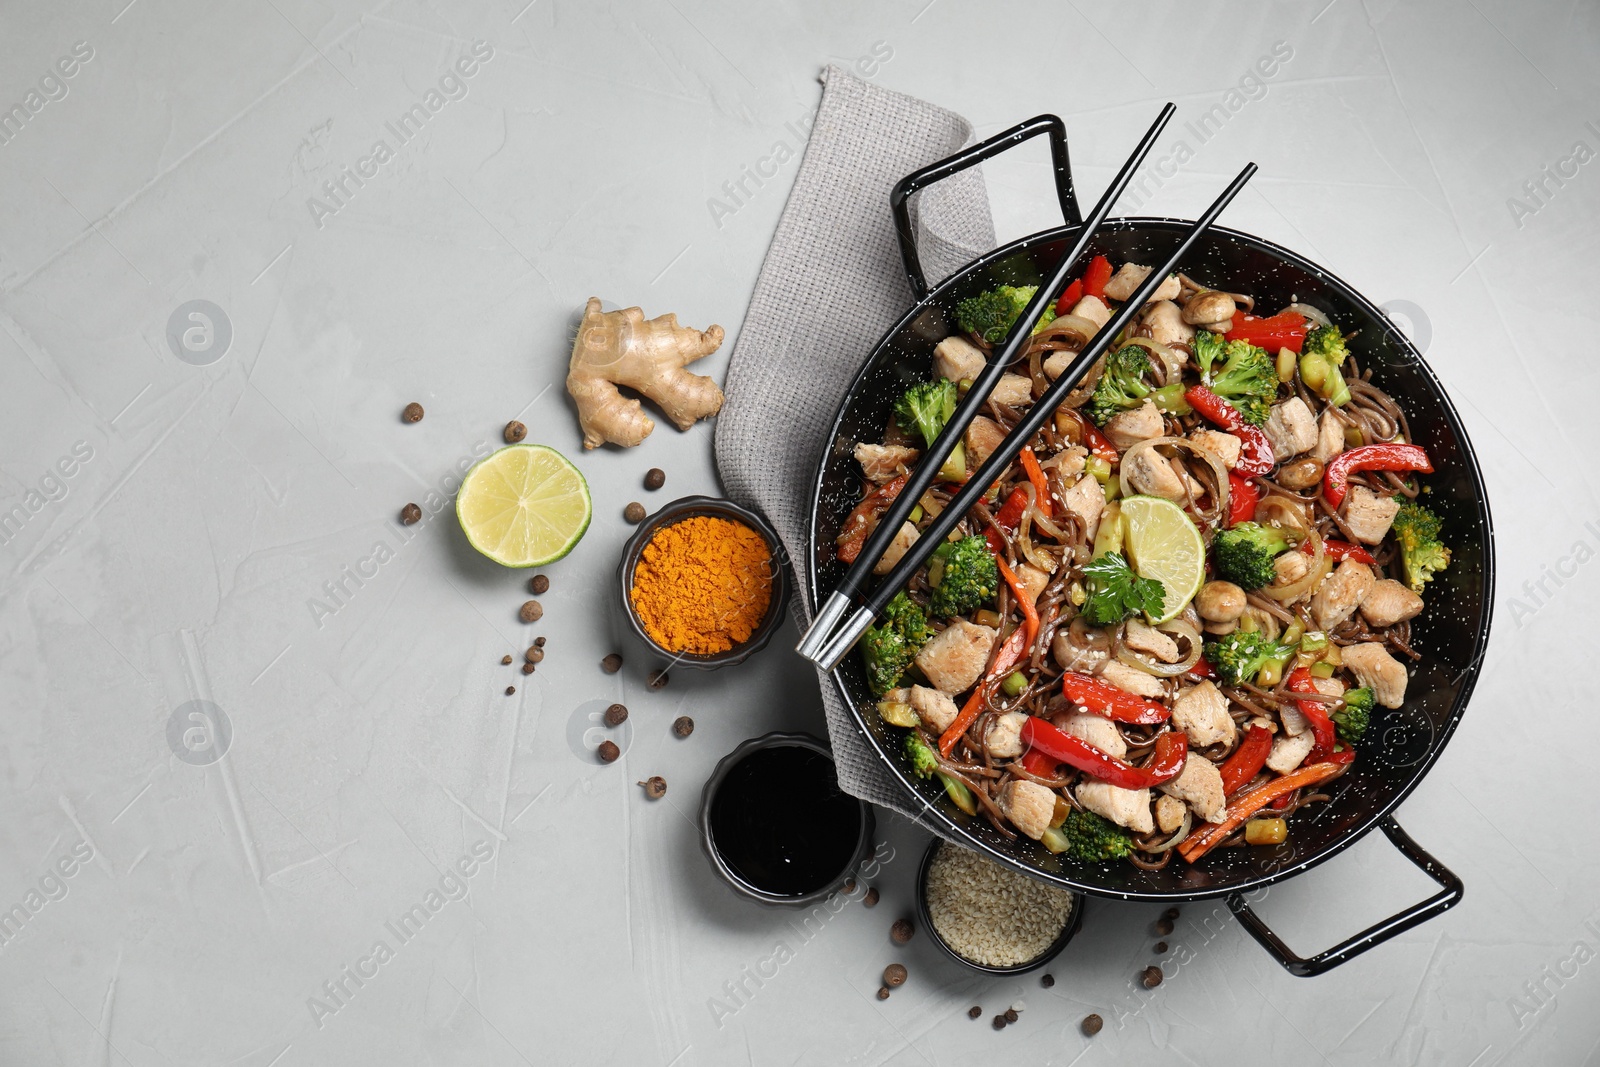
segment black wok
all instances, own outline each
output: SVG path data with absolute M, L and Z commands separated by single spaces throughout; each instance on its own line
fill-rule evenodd
M 897 749 L 898 739 L 877 714 L 857 656 L 849 656 L 832 675 L 862 734 L 892 777 L 928 807 L 928 819 L 944 832 L 1016 870 L 1090 894 L 1131 900 L 1175 902 L 1223 896 L 1251 933 L 1295 975 L 1316 975 L 1445 910 L 1461 900 L 1462 882 L 1406 836 L 1391 814 L 1435 763 L 1467 706 L 1489 638 L 1493 582 L 1492 526 L 1483 481 L 1468 438 L 1454 408 L 1416 349 L 1374 304 L 1330 272 L 1281 247 L 1245 233 L 1215 226 L 1180 268 L 1203 282 L 1254 295 L 1265 314 L 1296 299 L 1322 309 L 1344 329 L 1360 328 L 1349 344 L 1358 361 L 1406 411 L 1415 442 L 1426 447 L 1435 465 L 1428 502 L 1442 515 L 1454 562 L 1429 587 L 1427 612 L 1413 622 L 1413 645 L 1424 657 L 1413 667 L 1404 707 L 1378 710 L 1352 769 L 1334 784 L 1335 799 L 1296 819 L 1289 840 L 1280 846 L 1214 850 L 1194 867 L 1177 858 L 1158 872 L 1123 863 L 1091 865 L 1051 854 L 1029 839 L 1007 841 L 980 816 L 965 816 L 935 785 L 915 778 Z M 1036 284 L 1049 274 L 1081 226 L 1060 119 L 1041 116 L 902 180 L 891 196 L 908 277 L 917 302 L 886 334 L 851 383 L 836 418 L 814 488 L 806 591 L 814 608 L 847 569 L 833 556 L 834 539 L 862 490 L 851 452 L 856 441 L 879 442 L 895 399 L 909 384 L 929 376 L 933 345 L 954 331 L 952 310 L 959 301 L 1002 283 Z M 1040 133 L 1050 135 L 1066 226 L 1029 236 L 981 256 L 930 291 L 922 275 L 906 206 L 911 193 Z M 1355 842 L 1376 826 L 1443 888 L 1438 894 L 1309 959 L 1295 955 L 1251 910 L 1243 894 L 1307 871 Z M 1106 222 L 1089 250 L 1119 262 L 1157 263 L 1181 239 L 1189 224 L 1164 218 L 1128 218 Z

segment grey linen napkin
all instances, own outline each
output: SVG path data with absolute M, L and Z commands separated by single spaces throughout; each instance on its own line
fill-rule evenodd
M 785 543 L 797 592 L 803 588 L 811 487 L 828 430 L 847 385 L 887 329 L 912 305 L 889 207 L 889 191 L 900 178 L 969 144 L 972 125 L 956 113 L 864 81 L 832 65 L 823 74 L 823 94 L 800 168 L 760 274 L 726 374 L 726 402 L 717 421 L 714 451 L 724 485 L 731 498 L 764 511 Z M 912 206 L 924 272 L 938 280 L 994 246 L 994 230 L 980 171 L 974 167 L 915 196 Z M 841 788 L 859 798 L 918 817 L 909 800 L 877 763 L 826 673 L 817 672 Z M 800 613 L 809 622 L 811 605 L 801 602 Z

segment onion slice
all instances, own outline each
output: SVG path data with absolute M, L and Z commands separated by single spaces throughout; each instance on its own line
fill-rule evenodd
M 1165 370 L 1164 382 L 1168 383 L 1177 381 L 1187 360 L 1187 356 L 1161 343 L 1146 337 L 1129 337 L 1125 343 L 1146 349 L 1160 360 Z
M 1118 660 L 1143 672 L 1158 677 L 1174 677 L 1187 671 L 1199 661 L 1202 653 L 1202 640 L 1198 631 L 1179 619 L 1174 619 L 1156 628 L 1163 632 L 1185 638 L 1189 645 L 1189 651 L 1180 661 L 1169 664 L 1139 653 L 1125 645 L 1123 638 L 1119 635 L 1115 642 L 1116 656 Z
M 1130 447 L 1120 458 L 1118 473 L 1122 498 L 1139 495 L 1131 484 L 1130 473 L 1134 465 L 1132 461 L 1143 452 L 1164 445 L 1171 445 L 1188 452 L 1203 461 L 1214 474 L 1215 515 L 1201 515 L 1212 525 L 1220 526 L 1224 523 L 1228 514 L 1230 492 L 1227 471 L 1220 459 L 1207 450 L 1199 447 L 1186 438 L 1163 436 L 1139 442 Z
M 1313 545 L 1313 556 L 1306 574 L 1301 578 L 1285 586 L 1278 587 L 1268 584 L 1257 591 L 1277 603 L 1291 603 L 1313 588 L 1331 569 L 1322 538 L 1313 525 L 1305 532 Z M 1289 551 L 1303 551 L 1297 544 Z

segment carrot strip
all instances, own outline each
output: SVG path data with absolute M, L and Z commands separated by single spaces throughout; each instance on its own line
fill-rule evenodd
M 1019 461 L 1035 491 L 1035 497 L 1038 508 L 1047 517 L 1053 517 L 1053 508 L 1045 475 L 1031 447 L 1024 447 L 1019 454 Z
M 1319 784 L 1343 769 L 1341 765 L 1332 763 L 1320 763 L 1304 767 L 1268 783 L 1243 796 L 1238 797 L 1227 807 L 1223 823 L 1208 826 L 1198 833 L 1192 834 L 1176 847 L 1186 862 L 1193 864 L 1228 837 L 1251 816 L 1274 800 L 1300 788 Z

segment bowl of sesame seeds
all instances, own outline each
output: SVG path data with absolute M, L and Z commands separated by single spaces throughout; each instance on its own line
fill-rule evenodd
M 1029 877 L 974 852 L 935 837 L 925 853 L 918 874 L 916 902 L 921 923 L 946 955 L 969 968 L 995 976 L 1018 975 L 1043 966 L 1063 950 L 1081 926 L 1084 895 Z

